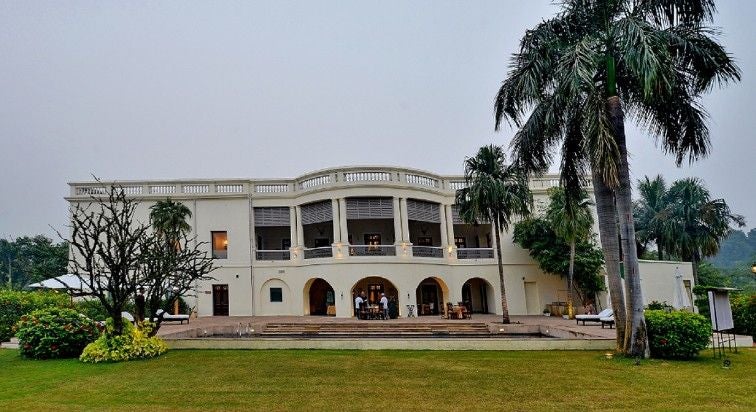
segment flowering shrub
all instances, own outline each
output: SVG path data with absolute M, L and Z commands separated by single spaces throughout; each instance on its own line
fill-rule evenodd
M 698 314 L 682 311 L 669 312 L 658 310 L 647 310 L 645 314 L 650 348 L 652 357 L 674 359 L 686 359 L 694 357 L 709 344 L 711 334 L 710 323 L 706 318 Z
M 44 291 L 37 291 L 31 292 L 0 289 L 0 342 L 7 341 L 14 335 L 13 327 L 18 322 L 22 315 L 27 314 L 35 310 L 50 307 L 67 307 L 70 305 L 68 296 L 64 294 Z
M 96 339 L 99 333 L 95 323 L 71 309 L 53 307 L 34 311 L 27 315 L 23 315 L 16 326 L 17 334 L 21 355 L 28 358 L 39 359 L 50 359 L 55 358 L 78 357 L 85 346 Z
M 127 361 L 137 359 L 144 359 L 156 357 L 166 352 L 167 346 L 158 336 L 148 337 L 153 327 L 152 322 L 144 321 L 141 328 L 136 328 L 131 322 L 125 321 L 122 335 L 114 335 L 112 318 L 106 321 L 106 331 L 95 341 L 85 347 L 79 359 L 84 362 L 90 363 Z

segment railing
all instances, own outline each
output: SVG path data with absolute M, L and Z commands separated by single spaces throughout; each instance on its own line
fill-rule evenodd
M 494 258 L 494 248 L 458 248 L 457 251 L 457 259 L 490 259 Z
M 331 182 L 331 175 L 321 175 L 303 180 L 299 185 L 300 190 L 306 190 L 315 187 L 330 184 Z
M 175 193 L 176 189 L 175 185 L 152 185 L 154 186 L 149 186 L 149 193 L 152 194 L 171 194 Z
M 422 175 L 415 174 L 411 174 L 407 173 L 406 176 L 406 183 L 411 184 L 428 187 L 435 188 L 439 187 L 437 179 L 430 177 Z
M 412 246 L 413 257 L 426 257 L 439 258 L 443 258 L 443 247 L 427 246 Z
M 242 184 L 217 184 L 216 187 L 216 192 L 219 193 L 241 193 L 244 191 L 243 186 Z
M 286 250 L 256 250 L 256 260 L 266 260 L 270 261 L 281 260 L 290 260 L 290 251 Z
M 390 173 L 386 172 L 345 172 L 343 176 L 344 182 L 370 181 L 390 181 L 391 177 Z
M 141 195 L 143 192 L 143 187 L 141 186 L 124 186 L 123 188 L 124 194 L 129 195 Z
M 451 190 L 456 191 L 467 187 L 467 183 L 464 181 L 449 181 L 448 184 L 448 189 Z
M 333 257 L 332 246 L 327 246 L 325 247 L 320 247 L 314 248 L 304 249 L 304 259 L 320 258 Z
M 184 185 L 183 188 L 183 193 L 188 194 L 198 194 L 209 193 L 209 185 L 207 184 L 191 184 L 189 185 Z
M 351 245 L 349 248 L 349 256 L 396 256 L 396 247 L 393 245 Z
M 289 184 L 256 184 L 255 187 L 255 193 L 274 193 L 289 192 Z

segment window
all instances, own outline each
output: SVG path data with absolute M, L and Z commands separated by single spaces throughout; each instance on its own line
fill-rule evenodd
M 212 245 L 212 257 L 216 259 L 226 259 L 227 257 L 228 244 L 227 231 L 211 231 Z
M 454 239 L 455 246 L 459 249 L 462 248 L 466 248 L 466 240 L 464 236 L 456 236 Z
M 278 287 L 271 287 L 270 290 L 270 302 L 281 302 L 283 301 L 282 288 Z
M 417 245 L 420 246 L 432 246 L 432 238 L 430 237 L 425 236 L 423 237 L 418 237 L 417 240 Z
M 256 245 L 258 250 L 264 250 L 263 237 L 259 235 L 257 237 L 257 245 Z
M 364 244 L 370 246 L 374 246 L 381 245 L 381 235 L 379 234 L 364 234 Z

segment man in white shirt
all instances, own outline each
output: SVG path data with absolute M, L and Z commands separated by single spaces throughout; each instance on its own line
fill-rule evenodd
M 356 299 L 355 297 L 355 315 L 359 320 L 360 316 L 360 310 L 361 306 L 363 303 L 363 299 L 360 295 L 357 295 Z
M 385 295 L 385 293 L 381 293 L 381 296 L 380 303 L 382 307 L 384 316 L 384 319 L 389 319 L 388 312 L 388 300 Z

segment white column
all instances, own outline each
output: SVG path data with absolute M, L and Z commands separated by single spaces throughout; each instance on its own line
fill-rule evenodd
M 301 206 L 295 206 L 296 214 L 296 222 L 297 246 L 303 248 L 304 248 L 303 228 L 302 223 Z
M 333 243 L 339 243 L 342 241 L 340 227 L 339 208 L 338 199 L 332 199 L 332 215 L 333 237 Z
M 400 210 L 400 202 L 399 198 L 395 197 L 393 199 L 393 216 L 395 245 L 400 245 L 402 242 L 402 228 Z
M 450 239 L 450 244 L 453 245 L 455 244 L 454 240 L 455 236 L 454 229 L 453 215 L 452 210 L 452 205 L 444 205 L 444 208 L 446 216 L 446 230 L 448 234 L 448 238 Z
M 407 198 L 400 198 L 400 212 L 402 227 L 402 240 L 407 243 L 411 242 L 410 241 L 407 212 Z
M 297 234 L 296 208 L 294 206 L 290 206 L 290 242 L 292 248 L 296 246 Z
M 441 204 L 439 206 L 440 227 L 441 245 L 443 249 L 443 253 L 445 257 L 450 257 L 449 245 L 452 244 L 449 239 L 447 228 L 447 220 L 445 208 L 445 205 Z
M 496 258 L 496 250 L 498 246 L 496 238 L 496 230 L 493 221 L 490 225 L 491 231 L 491 245 L 494 251 L 494 258 Z
M 348 230 L 347 213 L 346 198 L 338 198 L 339 206 L 339 214 L 341 237 L 341 243 L 348 243 Z

